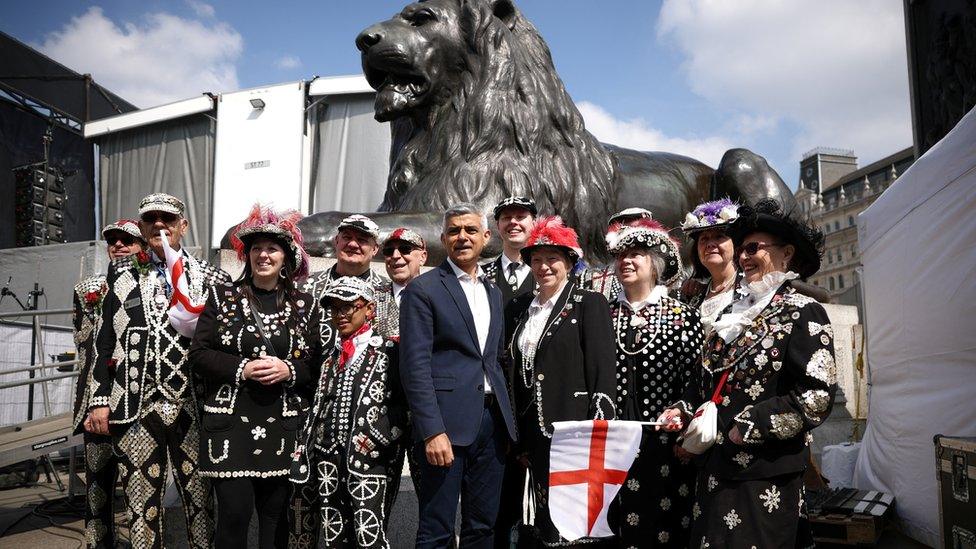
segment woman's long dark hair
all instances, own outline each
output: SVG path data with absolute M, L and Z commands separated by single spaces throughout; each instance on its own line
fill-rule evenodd
M 294 310 L 298 308 L 295 302 L 298 291 L 293 279 L 294 265 L 294 259 L 291 253 L 291 247 L 282 239 L 267 235 L 255 235 L 255 237 L 247 240 L 245 244 L 245 257 L 244 268 L 237 281 L 240 285 L 240 290 L 243 296 L 247 298 L 252 307 L 266 314 L 272 313 L 275 311 L 261 311 L 260 303 L 255 297 L 254 291 L 253 274 L 250 262 L 250 252 L 254 241 L 260 238 L 264 238 L 278 244 L 285 254 L 281 272 L 284 276 L 279 275 L 279 280 L 276 290 L 276 308 L 280 310 L 286 302 L 290 304 Z

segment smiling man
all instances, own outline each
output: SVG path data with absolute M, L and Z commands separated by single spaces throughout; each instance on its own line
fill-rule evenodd
M 355 214 L 343 219 L 337 227 L 337 233 L 333 240 L 336 257 L 336 263 L 330 269 L 310 275 L 301 290 L 312 295 L 322 303 L 320 325 L 323 352 L 326 353 L 336 345 L 337 339 L 331 321 L 331 311 L 322 300 L 326 289 L 339 277 L 350 276 L 359 278 L 369 283 L 375 290 L 379 291 L 386 287 L 390 282 L 370 269 L 370 263 L 378 251 L 379 226 L 367 216 Z
M 107 289 L 102 304 L 103 317 L 112 321 L 100 323 L 96 339 L 97 358 L 93 367 L 89 419 L 85 427 L 95 433 L 112 436 L 127 499 L 130 537 L 133 547 L 160 548 L 163 542 L 161 501 L 168 473 L 174 474 L 186 517 L 187 531 L 191 547 L 210 547 L 213 529 L 210 483 L 197 470 L 199 446 L 197 389 L 187 356 L 191 340 L 177 331 L 169 317 L 173 301 L 174 281 L 165 261 L 163 238 L 181 255 L 191 303 L 202 303 L 209 288 L 215 284 L 230 282 L 230 277 L 222 271 L 189 255 L 180 245 L 188 226 L 183 202 L 169 194 L 157 193 L 145 197 L 139 204 L 139 228 L 151 251 L 116 259 L 110 266 L 106 281 Z
M 500 287 L 503 298 L 503 304 L 507 305 L 513 298 L 532 292 L 535 288 L 534 279 L 530 276 L 530 268 L 521 259 L 520 250 L 524 247 L 528 237 L 535 225 L 535 218 L 538 212 L 535 202 L 531 198 L 515 196 L 502 200 L 495 206 L 493 212 L 497 231 L 502 243 L 503 250 L 501 255 L 484 266 L 487 277 Z
M 418 465 L 417 486 L 419 517 L 416 548 L 447 547 L 453 538 L 457 504 L 461 501 L 460 547 L 491 548 L 499 505 L 506 446 L 516 438 L 510 397 L 499 360 L 505 346 L 501 291 L 484 277 L 478 259 L 490 236 L 486 217 L 473 204 L 459 204 L 445 212 L 441 241 L 449 257 L 437 268 L 415 278 L 403 292 L 400 315 L 400 375 L 412 415 L 413 439 L 411 463 Z
M 75 286 L 73 314 L 74 337 L 80 366 L 76 384 L 76 396 L 74 406 L 74 416 L 75 434 L 83 433 L 85 445 L 86 499 L 85 536 L 91 546 L 115 547 L 114 500 L 114 489 L 119 460 L 113 455 L 111 436 L 91 432 L 91 419 L 88 411 L 92 385 L 92 366 L 95 358 L 94 345 L 95 334 L 101 318 L 102 302 L 107 291 L 105 274 L 96 274 L 81 281 Z M 106 226 L 102 231 L 109 259 L 113 260 L 144 251 L 145 243 L 137 222 L 130 219 L 121 219 Z
M 408 228 L 402 227 L 392 230 L 384 241 L 381 249 L 387 273 L 391 281 L 389 287 L 377 291 L 376 308 L 376 328 L 379 334 L 391 338 L 399 338 L 399 310 L 403 291 L 409 282 L 419 276 L 421 267 L 426 263 L 428 255 L 425 241 L 418 233 Z

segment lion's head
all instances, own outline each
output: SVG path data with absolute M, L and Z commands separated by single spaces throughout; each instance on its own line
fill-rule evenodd
M 375 117 L 395 124 L 395 140 L 388 188 L 382 209 L 388 211 L 437 211 L 464 200 L 479 203 L 487 209 L 510 194 L 534 197 L 542 213 L 559 213 L 580 230 L 590 249 L 602 247 L 604 223 L 612 206 L 611 185 L 614 167 L 611 155 L 584 127 L 583 120 L 556 72 L 547 46 L 535 28 L 509 0 L 429 0 L 408 5 L 395 17 L 365 29 L 356 39 L 367 80 L 376 90 Z

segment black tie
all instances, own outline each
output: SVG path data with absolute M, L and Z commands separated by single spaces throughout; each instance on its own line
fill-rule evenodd
M 513 262 L 508 265 L 508 282 L 514 293 L 518 288 L 518 282 L 517 271 L 520 266 L 520 263 Z

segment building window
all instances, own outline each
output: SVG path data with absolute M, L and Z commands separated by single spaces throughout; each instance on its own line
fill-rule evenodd
M 833 255 L 832 251 L 828 251 L 827 257 L 828 259 L 828 264 L 832 264 L 833 262 Z
M 834 230 L 836 231 L 840 229 L 840 226 L 839 221 L 835 220 L 834 223 Z
M 839 249 L 838 248 L 837 255 L 837 260 L 838 262 L 842 262 L 842 251 Z
M 853 216 L 848 216 L 848 225 L 850 226 L 854 226 L 855 224 Z
M 843 274 L 839 274 L 838 277 L 838 285 L 841 290 L 845 287 Z
M 828 278 L 829 286 L 829 290 L 831 291 L 835 290 L 835 281 L 833 276 L 832 276 Z

